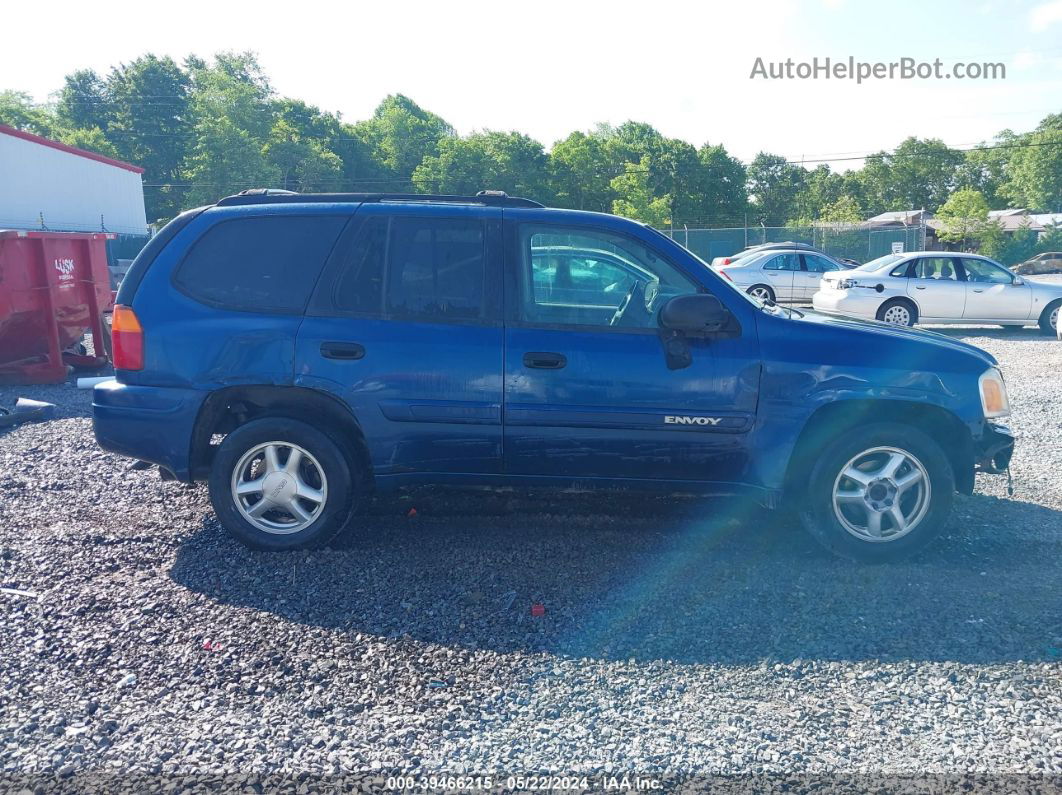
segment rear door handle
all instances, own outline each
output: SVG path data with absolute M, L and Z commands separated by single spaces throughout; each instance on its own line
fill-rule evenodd
M 320 349 L 321 355 L 325 358 L 341 360 L 357 360 L 365 357 L 365 347 L 357 343 L 332 341 L 321 342 Z
M 973 292 L 978 293 L 982 293 L 984 292 L 983 288 L 975 288 L 974 287 Z
M 529 368 L 542 369 L 561 369 L 565 367 L 567 362 L 566 357 L 562 354 L 550 352 L 529 352 L 524 354 L 523 359 L 524 365 Z
M 917 286 L 916 284 L 915 289 L 920 290 L 924 290 L 927 288 L 924 286 Z

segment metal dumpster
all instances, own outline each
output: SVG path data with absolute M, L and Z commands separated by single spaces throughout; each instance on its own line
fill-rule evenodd
M 41 231 L 0 230 L 0 383 L 53 383 L 65 380 L 68 366 L 92 368 L 106 364 L 103 314 L 113 307 L 105 241 L 114 236 L 103 233 L 68 233 Z M 92 333 L 95 355 L 89 357 L 79 343 L 87 331 Z

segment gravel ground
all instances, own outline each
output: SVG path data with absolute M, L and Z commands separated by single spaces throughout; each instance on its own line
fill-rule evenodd
M 953 520 L 941 540 L 909 563 L 871 567 L 831 559 L 795 527 L 736 503 L 569 496 L 539 501 L 526 497 L 446 498 L 428 493 L 379 505 L 367 520 L 368 536 L 328 550 L 285 555 L 249 552 L 227 538 L 211 515 L 205 488 L 165 482 L 94 446 L 88 392 L 65 387 L 0 387 L 0 405 L 22 395 L 58 402 L 61 418 L 0 435 L 0 585 L 38 595 L 0 594 L 0 790 L 19 783 L 45 791 L 42 775 L 56 776 L 69 789 L 151 787 L 171 776 L 213 774 L 229 785 L 269 774 L 274 785 L 319 784 L 339 775 L 371 778 L 368 788 L 382 788 L 389 773 L 495 775 L 547 772 L 601 776 L 807 775 L 960 774 L 989 790 L 1049 777 L 1047 789 L 1062 782 L 1062 403 L 1059 398 L 1062 344 L 1029 330 L 955 329 L 946 332 L 994 352 L 1008 377 L 1019 443 L 1014 461 L 1015 495 L 1007 498 L 1004 479 L 979 476 L 977 495 L 958 498 Z M 530 615 L 535 602 L 545 604 L 545 616 Z

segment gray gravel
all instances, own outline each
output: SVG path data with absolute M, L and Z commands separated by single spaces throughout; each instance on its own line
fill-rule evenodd
M 868 567 L 832 559 L 793 526 L 740 504 L 582 496 L 458 498 L 427 493 L 378 505 L 366 521 L 368 536 L 321 552 L 280 555 L 250 552 L 229 540 L 214 521 L 204 488 L 165 482 L 94 446 L 87 393 L 67 387 L 0 387 L 2 406 L 21 394 L 60 403 L 60 419 L 0 435 L 0 585 L 38 595 L 0 594 L 0 786 L 52 774 L 81 789 L 93 773 L 150 787 L 166 774 L 273 775 L 281 785 L 346 774 L 373 777 L 378 789 L 388 773 L 496 775 L 539 772 L 683 777 L 714 774 L 965 774 L 989 789 L 1062 773 L 1062 400 L 1062 344 L 1031 331 L 948 330 L 997 354 L 1008 378 L 1019 445 L 1013 466 L 1017 493 L 1007 499 L 1004 479 L 979 477 L 977 495 L 959 498 L 948 533 L 919 557 L 904 564 Z M 534 602 L 545 604 L 545 616 L 531 617 Z

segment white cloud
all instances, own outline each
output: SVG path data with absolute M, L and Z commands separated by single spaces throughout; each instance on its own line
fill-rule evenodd
M 1029 23 L 1031 28 L 1035 31 L 1042 31 L 1053 25 L 1062 21 L 1062 0 L 1050 0 L 1031 9 L 1029 13 Z

